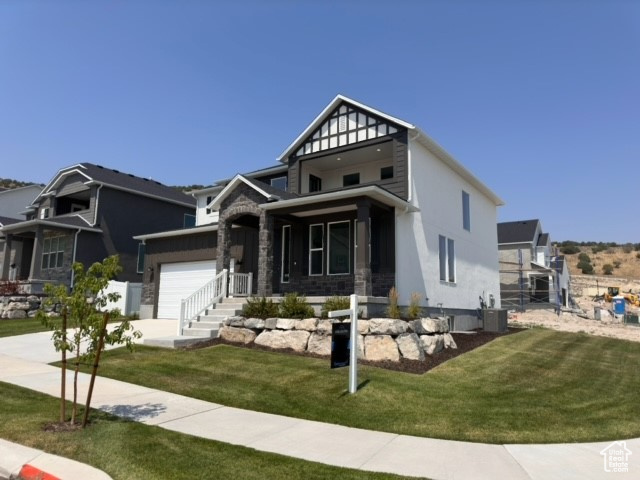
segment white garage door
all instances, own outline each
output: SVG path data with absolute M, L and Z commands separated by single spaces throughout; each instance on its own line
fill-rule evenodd
M 179 318 L 181 300 L 189 296 L 215 277 L 216 271 L 216 261 L 201 261 L 199 262 L 188 262 L 164 264 L 161 265 L 158 304 L 158 312 L 157 317 L 163 319 L 175 319 Z

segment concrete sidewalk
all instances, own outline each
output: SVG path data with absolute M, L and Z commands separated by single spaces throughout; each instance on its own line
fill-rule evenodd
M 358 469 L 437 479 L 598 479 L 611 478 L 613 474 L 605 472 L 602 452 L 612 442 L 552 445 L 494 445 L 440 440 L 364 430 L 233 408 L 105 378 L 98 377 L 91 406 L 121 417 L 183 433 L 317 462 Z M 33 334 L 9 339 L 25 346 L 31 342 L 30 353 L 6 347 L 7 339 L 0 339 L 0 380 L 54 396 L 58 396 L 60 370 L 42 363 L 52 360 L 46 350 L 38 354 L 32 350 L 41 339 Z M 636 455 L 629 455 L 629 473 L 615 473 L 615 479 L 639 478 L 640 471 L 640 439 L 626 441 L 626 448 Z M 146 334 L 162 334 L 160 326 L 140 323 L 136 327 L 147 329 Z M 80 398 L 84 398 L 89 376 L 82 374 Z

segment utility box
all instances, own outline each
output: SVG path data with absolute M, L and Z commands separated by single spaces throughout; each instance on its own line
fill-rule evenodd
M 601 314 L 602 308 L 600 307 L 594 307 L 594 319 L 600 321 L 602 318 L 602 312 Z
M 484 331 L 491 332 L 504 333 L 508 331 L 508 311 L 505 309 L 483 309 L 483 319 Z

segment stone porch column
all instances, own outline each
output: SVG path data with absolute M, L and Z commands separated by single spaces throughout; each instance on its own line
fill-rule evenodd
M 44 237 L 43 236 L 43 230 L 42 226 L 38 226 L 36 229 L 33 248 L 32 253 L 31 263 L 29 276 L 29 280 L 37 279 L 40 276 L 42 259 Z
M 360 296 L 372 296 L 372 278 L 370 262 L 370 214 L 371 206 L 368 200 L 357 201 L 357 236 L 356 265 L 354 279 L 354 289 L 356 294 Z
M 258 295 L 267 297 L 273 295 L 273 252 L 274 230 L 274 218 L 266 212 L 262 211 L 260 216 L 259 231 L 259 245 L 258 268 Z
M 9 280 L 9 275 L 11 260 L 11 251 L 12 245 L 13 235 L 6 233 L 4 246 L 3 251 L 3 259 L 2 270 L 0 273 L 0 279 L 5 280 Z
M 225 269 L 229 270 L 230 266 L 230 256 L 231 234 L 232 223 L 225 220 L 221 220 L 218 225 L 217 236 L 218 234 L 217 245 L 216 273 L 218 273 Z

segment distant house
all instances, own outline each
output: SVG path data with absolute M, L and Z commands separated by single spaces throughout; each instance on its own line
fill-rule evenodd
M 42 188 L 42 185 L 30 185 L 13 189 L 0 189 L 0 217 L 23 220 L 27 208 L 39 194 Z
M 137 236 L 146 250 L 142 317 L 178 318 L 181 300 L 193 294 L 224 270 L 251 276 L 251 292 L 262 297 L 296 292 L 310 296 L 346 295 L 356 293 L 367 301 L 382 297 L 384 303 L 391 287 L 398 288 L 401 304 L 408 304 L 413 291 L 428 312 L 442 312 L 475 327 L 480 297 L 492 295 L 500 306 L 496 225 L 497 208 L 503 202 L 485 185 L 416 126 L 339 94 L 308 124 L 278 158 L 280 164 L 255 172 L 241 174 L 194 193 L 198 204 L 197 225 L 188 231 L 178 230 Z
M 89 163 L 82 163 L 59 170 L 52 180 L 30 200 L 26 209 L 26 220 L 1 222 L 0 235 L 4 238 L 1 280 L 15 279 L 24 282 L 27 290 L 40 291 L 44 282 L 64 283 L 70 286 L 73 282 L 71 265 L 78 260 L 87 266 L 110 255 L 119 254 L 123 270 L 119 281 L 141 281 L 141 272 L 138 267 L 138 244 L 132 236 L 162 229 L 183 227 L 186 218 L 194 218 L 195 202 L 192 197 L 154 181 Z
M 568 307 L 570 294 L 570 275 L 564 256 L 556 254 L 551 245 L 550 235 L 542 231 L 541 222 L 537 219 L 530 220 L 498 223 L 498 243 L 500 267 L 500 286 L 502 306 L 506 308 L 558 305 Z

